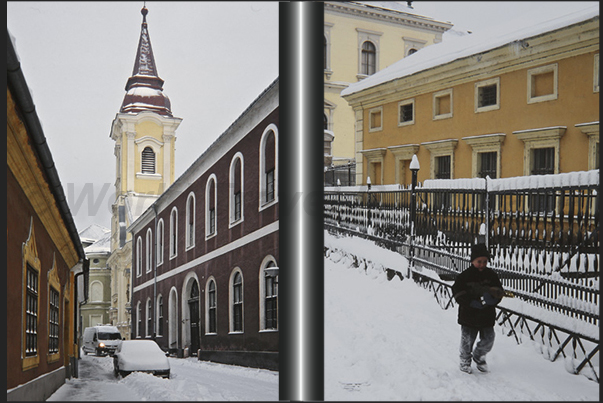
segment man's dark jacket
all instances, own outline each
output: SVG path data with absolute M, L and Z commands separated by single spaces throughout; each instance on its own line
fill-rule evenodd
M 458 323 L 462 325 L 476 328 L 493 327 L 495 322 L 495 306 L 501 301 L 503 293 L 502 285 L 496 273 L 491 268 L 484 268 L 481 272 L 472 265 L 469 268 L 458 275 L 452 288 L 454 297 L 459 304 Z

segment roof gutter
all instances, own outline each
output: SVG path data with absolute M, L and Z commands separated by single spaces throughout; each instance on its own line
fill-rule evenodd
M 32 145 L 38 156 L 43 169 L 47 177 L 48 183 L 56 202 L 62 218 L 78 255 L 80 259 L 85 260 L 85 254 L 70 210 L 49 148 L 38 116 L 17 55 L 9 33 L 7 28 L 7 84 L 23 117 L 23 121 L 32 140 Z

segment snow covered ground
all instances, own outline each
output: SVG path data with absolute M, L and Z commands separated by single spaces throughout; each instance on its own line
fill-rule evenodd
M 142 373 L 133 373 L 123 378 L 113 376 L 113 366 L 111 357 L 82 356 L 79 366 L 80 377 L 69 380 L 47 400 L 54 401 L 226 401 L 232 400 L 245 401 L 278 401 L 279 385 L 278 372 L 212 363 L 199 361 L 195 358 L 179 359 L 169 357 L 171 368 L 171 379 L 165 379 Z
M 503 335 L 498 326 L 493 350 L 487 357 L 491 373 L 483 374 L 476 370 L 470 375 L 458 370 L 458 350 L 460 338 L 460 327 L 457 323 L 457 309 L 442 310 L 431 293 L 416 285 L 413 281 L 394 279 L 389 282 L 379 266 L 391 268 L 405 273 L 409 262 L 399 254 L 377 247 L 372 242 L 356 238 L 337 238 L 325 232 L 325 246 L 359 255 L 374 263 L 365 271 L 366 264 L 361 261 L 359 269 L 352 267 L 353 261 L 343 253 L 334 252 L 325 261 L 325 400 L 390 400 L 403 401 L 436 400 L 440 401 L 457 400 L 496 401 L 508 400 L 531 401 L 599 400 L 599 385 L 583 376 L 567 373 L 563 359 L 552 362 L 546 360 L 540 352 L 540 346 L 530 341 L 518 345 L 514 339 Z

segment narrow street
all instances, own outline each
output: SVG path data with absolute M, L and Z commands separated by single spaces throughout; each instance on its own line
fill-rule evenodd
M 278 372 L 258 369 L 240 367 L 199 361 L 195 358 L 179 359 L 170 357 L 171 379 L 165 379 L 142 373 L 133 373 L 124 378 L 114 376 L 112 357 L 82 356 L 79 365 L 79 378 L 70 379 L 50 397 L 48 401 L 138 401 L 143 400 L 166 401 L 205 401 L 252 400 L 265 401 L 278 400 L 279 380 Z

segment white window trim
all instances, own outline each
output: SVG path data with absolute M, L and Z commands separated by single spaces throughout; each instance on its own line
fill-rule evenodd
M 242 270 L 238 267 L 235 267 L 232 271 L 230 276 L 229 283 L 229 334 L 243 334 L 245 331 L 245 295 L 244 291 L 245 287 L 245 281 Z M 233 313 L 234 301 L 234 280 L 236 273 L 240 273 L 241 277 L 242 308 L 242 317 L 241 321 L 242 329 L 241 331 L 234 331 L 234 317 Z
M 500 109 L 500 77 L 496 77 L 491 79 L 482 81 L 475 83 L 474 90 L 475 110 L 474 108 L 475 113 L 486 112 Z M 480 88 L 493 85 L 496 85 L 496 102 L 494 105 L 490 105 L 481 107 L 479 105 L 479 90 Z
M 217 208 L 218 205 L 217 200 L 217 177 L 215 174 L 211 174 L 208 179 L 206 183 L 205 196 L 205 239 L 207 240 L 212 238 L 216 236 L 218 232 L 217 219 L 218 215 Z M 214 232 L 212 233 L 209 232 L 211 228 L 210 223 L 210 202 L 209 198 L 210 194 L 210 184 L 212 183 L 212 179 L 214 184 L 214 209 L 215 213 L 214 218 Z
M 141 277 L 142 275 L 142 239 L 140 235 L 137 239 L 136 244 L 136 277 Z
M 152 312 L 149 312 L 149 307 L 150 305 L 152 310 L 152 303 L 150 297 L 148 297 L 145 306 L 145 313 L 144 330 L 145 338 L 151 338 L 153 334 L 148 334 L 148 322 L 150 318 L 152 320 L 151 314 L 152 316 Z
M 383 122 L 384 120 L 383 107 L 381 106 L 375 108 L 371 108 L 369 111 L 369 133 L 377 132 L 383 130 Z M 380 120 L 380 126 L 377 126 L 373 127 L 373 115 L 377 113 L 379 113 L 381 117 Z
M 437 156 L 438 157 L 450 156 L 450 174 L 451 178 L 449 179 L 454 179 L 455 165 L 455 149 L 458 143 L 458 139 L 447 139 L 437 141 L 422 143 L 420 144 L 430 151 L 430 179 L 435 179 L 436 174 L 435 169 L 436 164 L 435 164 Z
M 153 241 L 153 234 L 151 229 L 149 228 L 146 233 L 145 252 L 146 267 L 146 271 L 144 272 L 148 273 L 152 271 L 153 265 L 153 253 L 152 249 Z
M 165 301 L 163 301 L 163 297 L 161 293 L 159 294 L 158 294 L 156 299 L 155 314 L 155 319 L 156 317 L 155 324 L 154 323 L 156 337 L 163 337 L 163 333 L 159 333 L 159 325 L 160 319 L 159 314 L 160 310 L 159 309 L 160 303 L 159 303 L 161 300 L 163 308 L 165 308 Z M 164 321 L 163 331 L 165 332 L 165 323 Z M 161 317 L 165 318 L 165 314 Z
M 479 154 L 484 153 L 493 152 L 497 152 L 497 178 L 500 178 L 501 172 L 501 158 L 502 144 L 505 140 L 506 134 L 502 133 L 496 133 L 492 134 L 480 135 L 475 136 L 463 137 L 462 140 L 463 140 L 472 147 L 472 177 L 478 177 L 479 169 Z
M 214 276 L 210 276 L 206 282 L 205 287 L 205 335 L 217 335 L 218 323 L 218 291 L 217 282 Z M 216 304 L 216 332 L 209 332 L 210 325 L 209 324 L 210 317 L 209 312 L 209 284 L 213 281 L 215 286 Z
M 134 325 L 135 325 L 136 331 L 136 338 L 141 338 L 141 334 L 140 334 L 142 331 L 141 327 L 143 326 L 141 314 L 141 301 L 138 301 L 136 307 L 136 321 Z M 140 326 L 139 324 L 140 321 Z
M 555 100 L 558 98 L 558 63 L 553 64 L 539 67 L 528 70 L 527 77 L 527 103 L 530 104 Z M 533 77 L 538 75 L 547 73 L 553 71 L 553 93 L 540 96 L 532 96 Z
M 567 127 L 563 126 L 554 126 L 556 127 L 551 127 L 518 131 L 513 132 L 516 137 L 524 142 L 524 176 L 532 175 L 531 174 L 533 164 L 532 157 L 532 150 L 542 148 L 555 148 L 554 155 L 555 159 L 554 164 L 554 173 L 557 174 L 560 172 L 560 139 L 566 131 Z
M 157 246 L 156 251 L 157 266 L 163 264 L 163 250 L 165 242 L 165 238 L 164 229 L 165 227 L 163 218 L 158 220 L 156 232 L 156 242 Z
M 170 212 L 170 227 L 169 248 L 170 260 L 176 257 L 178 253 L 178 210 L 174 206 Z M 175 218 L 176 219 L 172 220 L 173 214 L 175 212 Z M 177 235 L 174 237 L 173 235 Z
M 259 174 L 259 207 L 258 211 L 261 211 L 273 205 L 278 203 L 279 197 L 278 187 L 279 181 L 279 166 L 278 139 L 279 139 L 277 126 L 271 123 L 265 128 L 260 140 L 259 151 L 259 161 L 260 165 Z M 265 174 L 265 145 L 267 137 L 271 130 L 274 134 L 275 144 L 275 163 L 274 186 L 274 198 L 271 202 L 266 202 L 266 194 L 265 189 L 266 185 Z
M 415 98 L 411 98 L 403 101 L 398 102 L 398 127 L 401 127 L 415 124 Z M 412 104 L 412 119 L 409 121 L 402 121 L 401 107 L 408 104 Z
M 334 24 L 325 22 L 324 25 L 324 36 L 326 43 L 326 67 L 324 71 L 325 77 L 328 81 L 333 73 L 331 63 L 331 29 Z
M 441 91 L 437 92 L 433 94 L 433 120 L 447 119 L 453 117 L 453 89 L 451 88 Z M 444 97 L 450 95 L 450 112 L 445 114 L 437 114 L 437 100 Z
M 242 152 L 237 152 L 232 158 L 229 170 L 229 229 L 237 225 L 238 225 L 244 221 L 244 197 L 245 193 L 244 188 L 244 158 Z M 235 185 L 234 187 L 235 179 L 235 163 L 237 159 L 240 159 L 241 169 L 240 176 L 241 174 L 241 212 L 239 219 L 235 220 Z
M 270 255 L 265 257 L 260 266 L 258 283 L 259 283 L 260 298 L 259 315 L 259 326 L 260 332 L 278 332 L 278 326 L 279 322 L 277 317 L 277 329 L 272 328 L 268 329 L 265 325 L 266 325 L 265 304 L 266 297 L 265 276 L 265 270 L 272 261 L 278 268 L 278 264 L 273 256 Z M 277 312 L 279 312 L 278 309 L 278 301 L 277 304 Z M 277 295 L 277 302 L 278 300 L 278 293 Z
M 371 42 L 375 47 L 375 73 L 380 70 L 380 65 L 379 61 L 380 57 L 380 38 L 384 33 L 360 28 L 355 28 L 358 33 L 358 55 L 357 78 L 360 80 L 369 76 L 362 73 L 362 45 L 367 41 Z
M 195 247 L 195 235 L 196 221 L 196 198 L 194 192 L 191 191 L 187 197 L 185 208 L 186 212 L 185 233 L 185 250 L 189 250 Z M 191 211 L 190 213 L 189 209 L 189 202 L 192 197 L 192 204 L 193 226 L 192 241 L 190 241 L 190 232 L 189 223 Z

